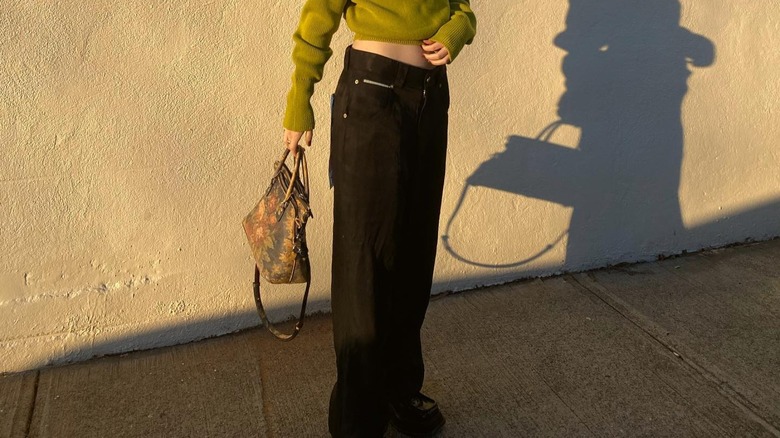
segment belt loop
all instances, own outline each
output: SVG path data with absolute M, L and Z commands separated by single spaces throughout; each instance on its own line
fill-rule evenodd
M 352 45 L 348 45 L 345 51 L 344 60 L 344 64 L 343 68 L 348 71 L 350 57 L 352 49 Z
M 397 63 L 398 67 L 396 71 L 394 82 L 394 87 L 398 89 L 399 88 L 403 87 L 408 70 L 408 65 L 403 63 Z

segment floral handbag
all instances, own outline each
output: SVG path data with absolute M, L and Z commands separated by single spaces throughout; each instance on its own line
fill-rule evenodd
M 285 163 L 290 151 L 286 147 L 280 160 L 275 162 L 273 175 L 270 183 L 261 199 L 242 221 L 255 261 L 255 267 L 253 288 L 255 301 L 258 313 L 265 327 L 276 337 L 285 341 L 293 339 L 299 332 L 303 324 L 310 283 L 310 265 L 306 240 L 305 227 L 309 218 L 313 216 L 309 204 L 309 189 L 308 170 L 304 149 L 298 145 L 297 152 L 294 156 L 292 171 Z M 304 295 L 299 318 L 292 333 L 285 334 L 277 330 L 269 321 L 261 301 L 259 277 L 261 275 L 268 283 L 279 284 L 306 283 Z

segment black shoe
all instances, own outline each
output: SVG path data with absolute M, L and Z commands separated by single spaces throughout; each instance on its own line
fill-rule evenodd
M 441 430 L 445 423 L 445 419 L 441 413 L 436 402 L 423 394 L 419 393 L 408 400 L 401 402 L 395 402 L 390 404 L 392 416 L 390 422 L 397 431 L 407 435 L 416 437 L 427 436 L 432 436 Z

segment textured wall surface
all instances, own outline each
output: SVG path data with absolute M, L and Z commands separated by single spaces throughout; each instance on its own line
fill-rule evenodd
M 185 342 L 258 324 L 251 295 L 252 260 L 240 222 L 258 199 L 281 148 L 281 115 L 292 69 L 289 53 L 302 2 L 227 0 L 175 0 L 156 2 L 5 0 L 0 11 L 0 333 L 0 372 L 23 370 L 105 354 Z M 780 11 L 774 1 L 558 0 L 543 2 L 498 0 L 471 3 L 479 19 L 477 37 L 448 68 L 451 83 L 450 142 L 434 293 L 680 253 L 749 239 L 760 240 L 780 234 L 780 113 L 776 110 L 780 92 Z M 327 179 L 329 102 L 351 34 L 343 22 L 332 43 L 334 53 L 312 99 L 318 123 L 309 157 L 315 218 L 309 222 L 308 235 L 314 271 L 310 311 L 329 308 L 331 201 Z M 294 315 L 301 289 L 277 287 L 269 291 L 272 320 Z M 543 128 L 560 119 L 560 125 L 543 136 Z

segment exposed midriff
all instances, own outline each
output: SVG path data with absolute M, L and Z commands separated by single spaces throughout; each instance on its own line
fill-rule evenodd
M 352 44 L 353 49 L 374 53 L 408 64 L 423 68 L 430 69 L 436 67 L 428 61 L 424 56 L 424 51 L 422 47 L 423 42 L 421 40 L 419 45 L 411 45 L 387 42 L 355 39 Z

